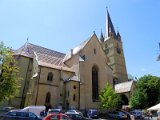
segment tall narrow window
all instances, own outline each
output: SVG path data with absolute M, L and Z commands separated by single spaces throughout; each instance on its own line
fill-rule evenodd
M 76 95 L 74 93 L 73 97 L 73 101 L 77 100 L 76 99 Z
M 51 95 L 49 91 L 46 95 L 46 98 L 45 103 L 50 103 Z
M 48 81 L 52 81 L 53 79 L 53 73 L 51 72 L 49 72 L 47 78 Z
M 94 54 L 96 54 L 96 49 L 94 47 Z
M 97 67 L 93 66 L 95 67 L 92 67 L 92 98 L 93 102 L 97 101 L 99 97 L 99 96 L 98 92 L 99 94 L 98 89 L 98 71 Z

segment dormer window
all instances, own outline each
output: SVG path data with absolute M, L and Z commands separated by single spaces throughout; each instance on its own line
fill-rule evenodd
M 53 81 L 53 73 L 51 72 L 49 72 L 47 78 L 48 81 Z

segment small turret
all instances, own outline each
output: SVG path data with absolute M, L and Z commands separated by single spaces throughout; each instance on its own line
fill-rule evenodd
M 102 44 L 104 41 L 104 37 L 102 31 L 101 32 L 100 40 Z
M 117 35 L 115 36 L 117 36 L 117 40 L 121 41 L 121 36 L 119 32 L 120 31 L 117 31 Z

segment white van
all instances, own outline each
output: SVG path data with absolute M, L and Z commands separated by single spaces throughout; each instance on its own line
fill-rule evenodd
M 21 111 L 25 111 L 32 112 L 40 116 L 40 112 L 44 111 L 46 108 L 45 106 L 28 106 L 22 109 L 21 110 Z

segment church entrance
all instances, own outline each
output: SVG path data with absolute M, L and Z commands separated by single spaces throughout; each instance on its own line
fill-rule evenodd
M 124 94 L 121 94 L 120 96 L 122 101 L 122 105 L 128 105 L 129 103 L 128 97 Z

